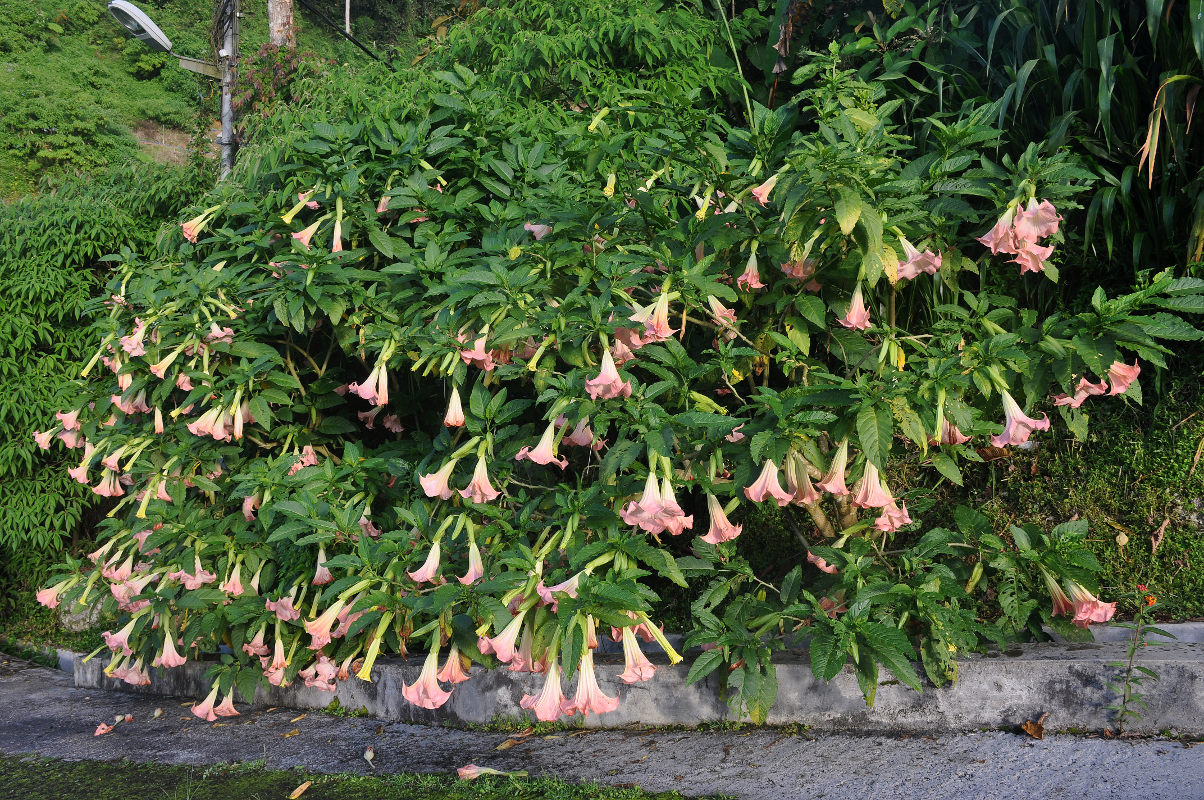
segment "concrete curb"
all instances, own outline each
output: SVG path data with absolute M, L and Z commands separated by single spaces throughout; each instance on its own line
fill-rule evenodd
M 769 717 L 769 724 L 803 724 L 817 730 L 889 733 L 958 731 L 1007 728 L 1048 713 L 1045 725 L 1052 730 L 1101 730 L 1114 724 L 1115 713 L 1107 708 L 1119 699 L 1106 686 L 1123 672 L 1108 664 L 1128 658 L 1126 642 L 1018 644 L 1004 652 L 970 656 L 961 662 L 958 684 L 916 693 L 882 672 L 874 709 L 867 709 L 850 666 L 826 684 L 812 676 L 807 652 L 786 652 L 777 663 L 778 700 Z M 344 710 L 362 710 L 383 720 L 455 725 L 486 724 L 504 720 L 533 720 L 518 704 L 524 694 L 537 694 L 544 676 L 474 668 L 472 679 L 457 686 L 450 701 L 434 712 L 412 706 L 401 697 L 401 686 L 417 679 L 421 660 L 382 659 L 374 666 L 372 683 L 352 679 L 339 685 L 334 694 L 300 685 L 257 690 L 254 704 L 324 710 L 336 699 Z M 660 669 L 651 681 L 627 687 L 617 679 L 624 666 L 619 655 L 598 655 L 597 674 L 602 691 L 623 698 L 616 712 L 585 718 L 584 727 L 605 728 L 637 724 L 663 726 L 738 720 L 721 698 L 716 676 L 687 687 L 685 665 Z M 1204 642 L 1176 642 L 1142 650 L 1137 662 L 1161 675 L 1140 688 L 1149 707 L 1140 719 L 1127 722 L 1127 731 L 1204 736 Z M 203 675 L 209 664 L 192 662 L 171 671 L 154 671 L 151 686 L 133 687 L 103 676 L 104 655 L 85 663 L 80 656 L 73 661 L 76 686 L 197 698 L 209 692 Z M 1204 625 L 1183 632 L 1186 638 L 1197 638 Z

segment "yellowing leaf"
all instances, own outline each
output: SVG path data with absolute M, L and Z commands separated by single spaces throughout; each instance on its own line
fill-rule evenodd
M 290 738 L 294 736 L 299 735 L 300 731 L 296 728 L 282 735 L 285 738 Z
M 295 800 L 301 796 L 312 785 L 312 781 L 305 781 L 294 789 L 289 796 L 289 800 Z

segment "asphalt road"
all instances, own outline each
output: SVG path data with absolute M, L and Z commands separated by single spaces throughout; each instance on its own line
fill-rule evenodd
M 729 794 L 745 798 L 999 799 L 1060 798 L 1067 800 L 1204 800 L 1204 746 L 1159 739 L 1120 740 L 1057 734 L 1039 741 L 1012 733 L 992 732 L 935 737 L 863 736 L 760 729 L 731 731 L 615 730 L 520 736 L 427 727 L 285 709 L 244 710 L 241 716 L 211 725 L 196 720 L 182 701 L 74 688 L 71 675 L 0 655 L 0 753 L 50 756 L 65 759 L 129 760 L 194 765 L 263 759 L 270 768 L 300 767 L 315 772 L 448 772 L 467 763 L 579 781 L 637 785 L 651 791 L 677 790 L 686 795 Z M 118 712 L 135 718 L 100 737 L 93 735 L 99 721 L 111 722 Z M 368 744 L 375 749 L 374 768 L 362 756 Z

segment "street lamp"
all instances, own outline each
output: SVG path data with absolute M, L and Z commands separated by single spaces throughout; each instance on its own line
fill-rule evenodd
M 216 64 L 171 53 L 172 42 L 146 14 L 129 0 L 110 0 L 107 7 L 112 17 L 133 37 L 142 41 L 154 50 L 170 53 L 178 59 L 181 68 L 201 74 L 221 82 L 221 178 L 225 179 L 233 168 L 237 150 L 232 102 L 234 78 L 234 62 L 239 51 L 240 19 L 239 0 L 221 0 L 217 17 L 217 29 L 221 32 L 222 46 L 218 51 Z

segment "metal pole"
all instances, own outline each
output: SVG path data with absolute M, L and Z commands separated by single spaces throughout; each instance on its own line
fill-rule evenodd
M 223 69 L 221 92 L 221 180 L 225 179 L 234 167 L 237 151 L 237 143 L 234 125 L 234 114 L 232 102 L 235 76 L 235 63 L 239 52 L 240 0 L 225 0 L 223 19 L 224 25 L 223 48 L 224 54 L 220 60 Z

